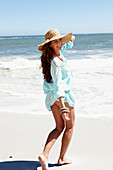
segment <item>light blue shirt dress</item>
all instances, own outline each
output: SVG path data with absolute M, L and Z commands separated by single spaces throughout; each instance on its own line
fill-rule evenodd
M 52 79 L 52 83 L 47 83 L 45 79 L 43 85 L 43 87 L 44 93 L 46 94 L 46 98 L 45 103 L 48 110 L 51 111 L 51 107 L 54 103 L 55 101 L 59 101 L 58 97 L 62 97 L 64 98 L 64 102 L 68 102 L 70 106 L 74 107 L 75 103 L 75 98 L 74 100 L 73 94 L 71 90 L 72 78 L 72 73 L 68 64 L 68 63 L 67 59 L 65 59 L 62 53 L 67 49 L 70 48 L 72 48 L 73 44 L 73 43 L 69 41 L 69 42 L 64 44 L 62 50 L 60 52 L 60 57 L 63 61 L 60 60 L 57 56 L 53 56 L 53 60 L 51 62 L 51 70 L 50 68 Z

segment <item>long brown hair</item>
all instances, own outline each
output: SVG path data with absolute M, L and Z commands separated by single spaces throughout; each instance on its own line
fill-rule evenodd
M 41 64 L 43 76 L 45 80 L 49 83 L 52 83 L 51 79 L 52 81 L 52 79 L 50 71 L 51 61 L 53 58 L 53 50 L 50 46 L 51 42 L 48 43 L 44 45 L 42 50 L 42 54 L 40 58 L 41 58 Z

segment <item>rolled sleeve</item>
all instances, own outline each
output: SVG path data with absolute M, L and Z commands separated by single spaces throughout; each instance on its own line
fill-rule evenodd
M 61 51 L 62 53 L 66 50 L 73 47 L 73 44 L 70 40 L 69 42 L 64 44 L 62 50 Z

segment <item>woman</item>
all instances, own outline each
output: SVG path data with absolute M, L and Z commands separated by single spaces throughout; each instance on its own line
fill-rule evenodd
M 56 125 L 56 128 L 49 133 L 43 152 L 38 158 L 42 166 L 42 170 L 47 170 L 48 168 L 48 157 L 50 150 L 58 137 L 63 131 L 65 127 L 65 130 L 63 134 L 62 141 L 61 149 L 58 161 L 58 164 L 62 165 L 63 164 L 70 164 L 71 162 L 70 160 L 65 157 L 66 152 L 70 143 L 72 137 L 75 119 L 75 114 L 74 107 L 75 103 L 73 95 L 71 90 L 72 74 L 67 61 L 64 57 L 62 53 L 68 48 L 72 48 L 75 37 L 70 33 L 66 35 L 61 35 L 57 29 L 52 29 L 45 34 L 45 39 L 46 41 L 42 44 L 38 46 L 38 50 L 42 51 L 41 60 L 42 71 L 44 78 L 43 88 L 46 95 L 46 99 L 45 103 L 48 110 L 51 111 L 54 117 Z

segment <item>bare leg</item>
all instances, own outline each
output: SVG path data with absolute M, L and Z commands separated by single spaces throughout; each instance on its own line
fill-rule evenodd
M 59 107 L 55 104 L 51 107 L 52 111 L 56 124 L 56 128 L 52 131 L 50 133 L 47 139 L 43 152 L 38 158 L 42 166 L 42 170 L 47 170 L 48 168 L 48 157 L 50 150 L 55 142 L 56 140 L 59 136 L 63 130 L 64 128 L 64 122 L 61 116 L 60 115 L 59 111 Z
M 64 132 L 63 138 L 62 139 L 62 143 L 60 155 L 58 160 L 58 164 L 66 164 L 73 163 L 71 161 L 65 158 L 65 155 L 69 146 L 72 136 L 74 127 L 75 117 L 75 113 L 74 108 L 73 108 L 68 105 L 65 107 L 69 107 L 70 111 L 69 115 L 70 113 L 70 120 L 66 122 L 66 128 Z

